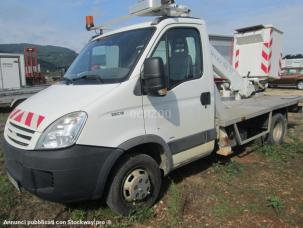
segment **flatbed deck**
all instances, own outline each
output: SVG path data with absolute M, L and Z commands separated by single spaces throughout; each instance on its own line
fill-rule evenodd
M 303 101 L 303 97 L 299 96 L 274 96 L 259 94 L 254 97 L 237 101 L 222 101 L 219 108 L 217 108 L 217 113 L 216 118 L 217 124 L 221 127 L 226 127 L 243 121 L 249 119 L 283 108 L 290 107 L 294 105 L 298 104 Z

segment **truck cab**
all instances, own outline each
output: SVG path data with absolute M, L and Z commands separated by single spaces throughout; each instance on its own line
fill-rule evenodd
M 8 174 L 15 186 L 24 188 L 42 198 L 58 202 L 68 202 L 101 198 L 106 197 L 107 204 L 115 211 L 125 215 L 138 208 L 151 206 L 157 199 L 160 191 L 162 176 L 176 168 L 210 154 L 214 149 L 216 137 L 215 116 L 215 98 L 213 73 L 207 28 L 203 20 L 187 17 L 161 17 L 154 21 L 124 28 L 95 37 L 87 44 L 66 73 L 62 81 L 33 96 L 18 106 L 9 116 L 4 131 L 5 162 Z

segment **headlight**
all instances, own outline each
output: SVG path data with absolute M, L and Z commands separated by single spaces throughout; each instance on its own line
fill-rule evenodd
M 87 114 L 83 112 L 75 112 L 62 117 L 50 125 L 41 135 L 37 144 L 36 149 L 55 149 L 67 147 L 73 145 L 76 141 L 78 137 L 87 118 Z

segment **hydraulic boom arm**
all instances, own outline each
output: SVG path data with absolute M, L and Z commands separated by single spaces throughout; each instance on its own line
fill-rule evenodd
M 230 83 L 230 90 L 234 92 L 239 94 L 242 97 L 247 98 L 251 96 L 255 91 L 255 88 L 251 81 L 247 78 L 245 78 L 241 77 L 238 73 L 226 59 L 211 45 L 209 45 L 211 54 L 214 72 L 219 76 L 223 77 L 224 76 Z

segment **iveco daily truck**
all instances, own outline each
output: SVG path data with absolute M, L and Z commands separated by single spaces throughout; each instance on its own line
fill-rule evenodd
M 67 202 L 105 198 L 108 205 L 116 212 L 125 215 L 139 208 L 152 206 L 159 196 L 162 177 L 179 167 L 206 156 L 214 152 L 223 155 L 229 155 L 234 145 L 242 145 L 257 138 L 262 137 L 271 143 L 282 143 L 287 129 L 287 114 L 291 111 L 297 111 L 300 97 L 275 97 L 256 94 L 254 82 L 239 75 L 236 71 L 209 43 L 207 27 L 204 21 L 190 17 L 188 8 L 172 4 L 172 1 L 146 0 L 140 2 L 130 9 L 132 15 L 155 15 L 160 17 L 150 22 L 123 28 L 94 37 L 81 52 L 66 73 L 62 82 L 52 86 L 33 96 L 18 106 L 9 116 L 5 127 L 4 136 L 5 165 L 9 179 L 17 188 L 21 187 L 44 199 L 59 202 Z M 218 90 L 214 83 L 214 71 L 228 79 L 230 85 L 224 85 Z M 100 29 L 88 18 L 87 29 Z

